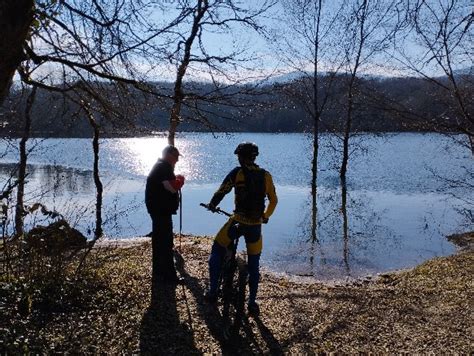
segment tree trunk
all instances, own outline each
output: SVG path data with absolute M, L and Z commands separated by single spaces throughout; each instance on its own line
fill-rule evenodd
M 96 226 L 94 232 L 94 238 L 83 255 L 75 273 L 76 277 L 82 269 L 82 267 L 88 255 L 94 246 L 96 241 L 103 235 L 102 224 L 102 214 L 103 192 L 103 187 L 99 173 L 99 149 L 100 125 L 96 121 L 92 112 L 87 104 L 83 104 L 82 107 L 86 113 L 90 124 L 93 129 L 93 138 L 92 142 L 94 159 L 93 164 L 93 171 L 94 181 L 96 188 Z
M 313 96 L 314 94 L 313 105 L 314 114 L 313 131 L 313 147 L 312 170 L 312 180 L 311 184 L 312 202 L 312 226 L 311 233 L 313 242 L 317 240 L 317 177 L 318 163 L 319 141 L 319 126 L 320 114 L 318 98 L 319 92 L 318 71 L 319 49 L 319 31 L 320 19 L 322 0 L 318 0 L 318 5 L 316 23 L 316 27 L 314 51 Z
M 355 58 L 355 62 L 351 74 L 348 91 L 348 103 L 346 121 L 344 130 L 343 147 L 343 156 L 340 171 L 341 184 L 346 188 L 346 176 L 349 157 L 349 142 L 352 124 L 354 100 L 354 90 L 355 82 L 362 55 L 362 51 L 365 45 L 365 40 L 366 36 L 365 31 L 365 23 L 367 11 L 367 0 L 364 0 L 359 9 L 361 12 L 361 16 L 359 26 L 359 35 L 360 37 Z
M 100 179 L 99 170 L 99 147 L 100 127 L 97 123 L 92 113 L 87 107 L 86 111 L 90 124 L 93 129 L 93 138 L 92 143 L 94 159 L 93 164 L 93 171 L 94 181 L 96 188 L 96 225 L 94 233 L 94 240 L 99 239 L 103 235 L 102 222 L 102 214 L 103 192 L 103 187 L 102 183 Z
M 349 274 L 350 273 L 349 258 L 349 235 L 347 207 L 347 187 L 344 181 L 341 185 L 341 210 L 343 218 L 343 258 L 344 264 L 346 268 L 346 272 Z
M 196 14 L 194 15 L 193 24 L 190 35 L 186 40 L 184 44 L 184 54 L 177 71 L 176 82 L 175 80 L 173 99 L 173 104 L 170 115 L 170 126 L 168 136 L 168 144 L 175 146 L 175 137 L 178 124 L 179 126 L 180 120 L 181 108 L 184 97 L 182 85 L 185 74 L 191 59 L 191 49 L 200 27 L 200 23 L 208 8 L 208 0 L 198 0 L 198 4 Z
M 9 92 L 13 77 L 16 70 L 24 58 L 23 45 L 28 36 L 30 27 L 33 19 L 34 4 L 34 0 L 2 0 L 0 3 L 0 26 L 1 30 L 0 49 L 0 105 L 2 105 Z
M 351 77 L 351 81 L 349 86 L 348 101 L 348 106 L 345 126 L 344 130 L 343 147 L 343 154 L 340 172 L 340 176 L 342 184 L 346 185 L 346 178 L 347 168 L 349 157 L 349 142 L 351 130 L 352 123 L 353 105 L 353 85 L 354 81 Z
M 37 87 L 33 86 L 30 94 L 27 99 L 25 113 L 25 122 L 23 135 L 19 144 L 19 148 L 20 156 L 18 176 L 17 199 L 15 213 L 15 231 L 17 236 L 21 237 L 24 232 L 24 226 L 23 222 L 24 216 L 24 192 L 26 173 L 27 157 L 26 144 L 29 139 L 32 119 L 31 114 L 32 107 L 34 103 Z
M 341 187 L 341 210 L 343 217 L 343 259 L 347 274 L 350 274 L 349 257 L 349 232 L 347 208 L 347 182 L 346 177 L 349 158 L 349 142 L 352 126 L 354 103 L 354 92 L 358 70 L 361 61 L 362 51 L 365 45 L 365 23 L 367 11 L 367 0 L 364 0 L 359 8 L 361 15 L 358 29 L 360 38 L 357 49 L 354 66 L 351 71 L 351 75 L 349 83 L 347 101 L 347 109 L 346 122 L 344 130 L 343 147 L 343 154 L 340 171 Z

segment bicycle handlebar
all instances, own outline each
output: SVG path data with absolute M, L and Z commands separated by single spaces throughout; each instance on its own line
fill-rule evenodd
M 200 203 L 199 205 L 214 213 L 219 213 L 227 216 L 230 217 L 233 215 L 219 208 L 211 209 L 208 204 Z

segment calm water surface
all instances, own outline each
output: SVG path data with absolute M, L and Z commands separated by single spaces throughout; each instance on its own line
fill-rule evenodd
M 316 237 L 311 234 L 310 154 L 311 150 L 310 136 L 302 134 L 242 134 L 214 136 L 201 134 L 181 134 L 176 143 L 184 155 L 175 171 L 184 174 L 188 180 L 183 191 L 183 229 L 185 233 L 214 235 L 225 221 L 225 217 L 212 214 L 199 207 L 199 202 L 207 202 L 227 172 L 237 164 L 233 151 L 238 143 L 244 140 L 255 141 L 260 147 L 259 164 L 272 173 L 277 189 L 279 204 L 268 225 L 264 226 L 263 266 L 273 270 L 328 279 L 362 275 L 413 266 L 431 257 L 451 254 L 456 248 L 444 239 L 446 235 L 473 228 L 472 213 L 473 192 L 465 187 L 460 187 L 452 181 L 472 181 L 473 160 L 469 152 L 444 136 L 429 134 L 360 135 L 353 138 L 356 147 L 349 164 L 347 208 L 342 210 L 338 173 L 339 156 L 335 150 L 341 142 L 333 135 L 323 135 L 318 183 L 318 219 Z M 28 172 L 27 203 L 40 201 L 66 215 L 82 231 L 89 234 L 93 227 L 95 193 L 91 169 L 92 161 L 91 142 L 84 139 L 31 140 Z M 108 236 L 131 237 L 143 235 L 150 231 L 151 225 L 143 200 L 146 176 L 167 142 L 163 137 L 102 140 L 100 167 L 105 188 L 104 205 L 105 231 Z M 0 172 L 4 181 L 16 168 L 14 163 L 18 155 L 14 141 L 0 146 L 4 152 Z M 222 209 L 232 210 L 233 197 L 230 193 L 221 204 Z M 175 218 L 175 231 L 179 227 Z

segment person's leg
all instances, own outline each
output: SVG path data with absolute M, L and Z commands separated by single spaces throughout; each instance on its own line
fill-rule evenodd
M 165 279 L 171 281 L 176 280 L 176 271 L 174 263 L 173 250 L 174 243 L 173 242 L 174 235 L 173 234 L 172 215 L 167 215 L 163 216 L 162 227 L 163 231 L 162 238 L 163 238 L 162 243 L 163 253 L 162 251 L 163 265 L 163 274 Z
M 156 272 L 155 276 L 160 278 L 167 279 L 175 277 L 176 275 L 173 258 L 173 242 L 172 219 L 171 215 L 158 215 L 153 220 L 154 224 L 153 229 L 153 240 L 152 244 L 153 252 L 153 266 Z
M 217 293 L 219 276 L 222 265 L 223 260 L 225 256 L 227 247 L 231 242 L 232 240 L 236 238 L 238 233 L 237 224 L 234 220 L 230 219 L 220 230 L 216 236 L 214 241 L 209 259 L 209 273 L 210 281 L 209 294 L 211 297 L 215 297 Z
M 249 284 L 249 300 L 248 302 L 249 306 L 256 305 L 256 299 L 257 295 L 260 276 L 259 271 L 259 264 L 262 248 L 261 225 L 246 225 L 244 230 L 244 236 L 246 241 L 248 260 Z
M 219 275 L 222 264 L 222 262 L 226 252 L 226 248 L 219 245 L 218 243 L 214 242 L 212 247 L 211 252 L 209 259 L 209 276 L 210 280 L 209 291 L 209 296 L 214 297 L 217 295 L 218 283 Z
M 249 282 L 249 299 L 248 304 L 255 304 L 257 295 L 260 276 L 259 271 L 259 262 L 261 254 L 255 255 L 248 255 L 248 260 Z
M 157 216 L 152 216 L 152 273 L 152 290 L 155 290 L 159 279 L 161 270 L 160 266 L 159 245 L 159 235 L 158 230 L 159 220 Z

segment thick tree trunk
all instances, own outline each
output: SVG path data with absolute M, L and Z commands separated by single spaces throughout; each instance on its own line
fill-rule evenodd
M 0 46 L 0 105 L 2 105 L 9 92 L 13 77 L 16 70 L 19 65 L 24 58 L 23 45 L 28 35 L 33 18 L 33 14 L 34 0 L 0 0 L 0 27 L 1 31 Z
M 29 138 L 30 134 L 32 118 L 31 117 L 31 113 L 36 93 L 37 87 L 33 86 L 32 90 L 26 102 L 24 130 L 23 135 L 20 141 L 19 146 L 20 157 L 18 175 L 17 199 L 15 213 L 15 231 L 17 236 L 21 237 L 24 232 L 24 193 L 26 173 L 27 155 L 26 144 Z

